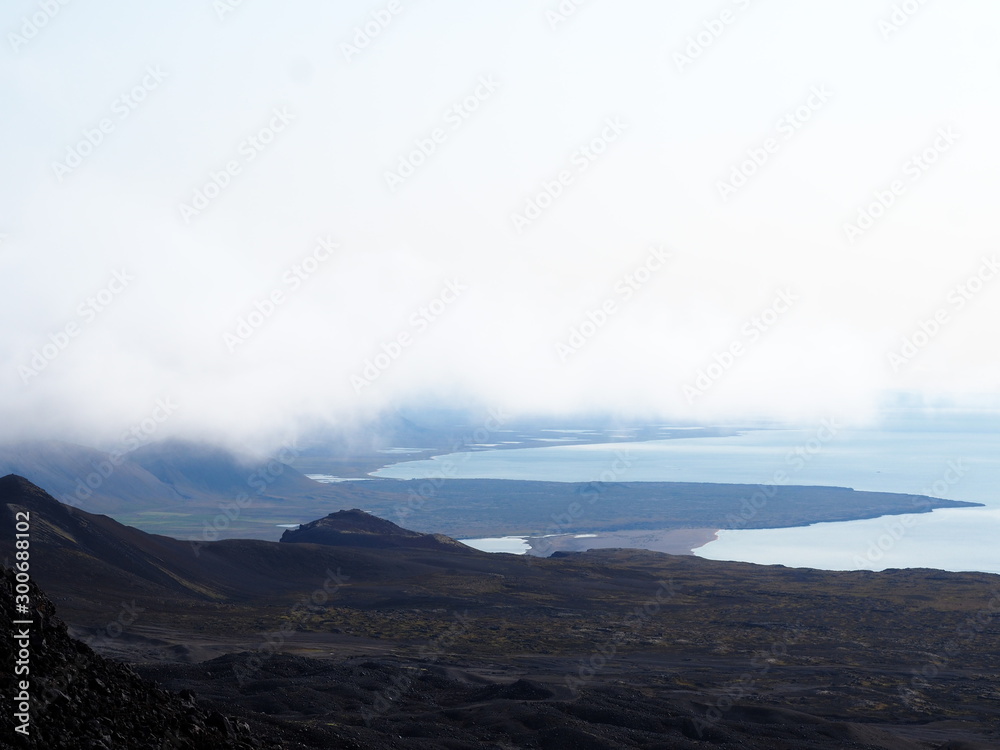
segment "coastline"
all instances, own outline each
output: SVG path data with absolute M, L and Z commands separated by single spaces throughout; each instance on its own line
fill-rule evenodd
M 547 556 L 558 551 L 585 551 L 589 549 L 622 548 L 635 548 L 677 555 L 694 555 L 694 550 L 718 539 L 718 529 L 710 528 L 666 528 L 660 529 L 630 530 L 597 532 L 593 534 L 570 534 L 542 537 L 527 537 L 526 540 L 530 547 L 526 554 L 537 556 Z
M 573 440 L 556 440 L 538 435 L 548 430 L 524 427 L 517 442 L 485 445 L 458 440 L 442 434 L 436 445 L 413 446 L 409 449 L 387 449 L 344 456 L 302 456 L 290 463 L 301 473 L 331 474 L 346 479 L 377 478 L 392 478 L 379 475 L 381 471 L 400 464 L 422 461 L 431 461 L 466 453 L 591 445 L 625 445 L 663 440 L 729 437 L 764 428 L 742 427 L 737 428 L 696 426 L 671 428 L 666 433 L 649 425 L 633 429 L 636 434 L 627 436 L 610 434 L 616 430 L 600 430 L 594 435 L 581 436 L 574 434 Z

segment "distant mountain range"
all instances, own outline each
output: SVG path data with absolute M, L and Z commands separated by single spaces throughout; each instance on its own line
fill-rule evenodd
M 220 447 L 183 441 L 166 441 L 149 444 L 125 454 L 111 453 L 61 441 L 38 441 L 0 446 L 0 474 L 15 473 L 49 489 L 62 502 L 95 512 L 116 513 L 174 506 L 180 508 L 218 499 L 229 500 L 241 494 L 261 492 L 268 497 L 313 497 L 323 494 L 324 488 L 285 464 L 242 458 Z

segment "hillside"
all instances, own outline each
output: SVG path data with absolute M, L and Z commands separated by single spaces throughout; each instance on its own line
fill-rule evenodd
M 199 548 L 62 506 L 21 477 L 0 479 L 1 553 L 10 556 L 11 514 L 20 508 L 32 514 L 32 571 L 77 636 L 173 690 L 192 689 L 207 708 L 282 729 L 288 747 L 485 748 L 516 747 L 824 749 L 853 746 L 889 750 L 954 750 L 995 747 L 1000 719 L 997 576 L 924 570 L 841 573 L 720 562 L 632 550 L 605 550 L 543 559 L 481 553 L 459 545 L 428 549 L 397 545 L 414 533 L 362 513 L 334 514 L 324 525 L 343 535 L 370 535 L 367 545 L 230 540 L 208 543 Z
M 472 549 L 444 535 L 420 533 L 404 529 L 393 523 L 358 509 L 352 509 L 335 513 L 284 532 L 279 541 L 289 543 L 310 543 L 339 546 L 378 548 L 401 548 L 446 550 Z
M 190 690 L 182 694 L 171 693 L 138 675 L 132 668 L 116 663 L 97 654 L 85 644 L 71 638 L 48 597 L 32 583 L 28 590 L 31 604 L 27 613 L 14 614 L 14 571 L 3 565 L 0 569 L 0 625 L 5 633 L 22 632 L 25 628 L 12 622 L 30 621 L 30 672 L 27 676 L 28 689 L 21 693 L 10 668 L 0 674 L 0 689 L 4 696 L 27 695 L 31 706 L 26 718 L 5 710 L 0 717 L 0 749 L 27 748 L 42 750 L 95 750 L 165 748 L 180 750 L 247 750 L 282 747 L 273 730 L 262 729 L 200 706 Z M 8 637 L 0 642 L 2 662 L 9 666 L 15 662 L 14 641 Z

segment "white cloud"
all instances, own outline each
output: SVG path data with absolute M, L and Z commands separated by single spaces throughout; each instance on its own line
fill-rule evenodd
M 886 354 L 995 248 L 998 106 L 990 91 L 997 63 L 987 34 L 966 31 L 993 27 L 1000 10 L 985 1 L 926 6 L 885 41 L 877 25 L 892 9 L 856 0 L 820 9 L 787 3 L 733 3 L 737 20 L 680 73 L 671 55 L 726 5 L 706 1 L 679 9 L 651 2 L 586 4 L 553 31 L 542 7 L 525 0 L 488 8 L 453 2 L 407 4 L 350 64 L 339 48 L 374 8 L 358 2 L 280 7 L 245 1 L 220 20 L 209 3 L 190 0 L 163 10 L 130 4 L 66 5 L 29 43 L 2 51 L 12 64 L 0 80 L 0 95 L 10 108 L 0 127 L 10 160 L 0 179 L 4 331 L 0 335 L 0 419 L 17 432 L 111 434 L 144 415 L 156 398 L 171 394 L 183 405 L 164 430 L 218 436 L 283 434 L 310 415 L 353 416 L 447 392 L 528 410 L 597 408 L 711 419 L 748 415 L 807 416 L 833 408 L 862 416 L 894 389 L 967 397 L 996 391 L 1000 367 L 994 343 L 1000 285 L 982 291 L 902 374 L 888 368 Z M 962 136 L 856 245 L 845 242 L 842 226 L 947 124 Z M 681 390 L 782 287 L 794 288 L 802 301 L 692 405 Z M 555 345 L 609 295 L 654 242 L 673 248 L 673 259 L 566 362 Z M 135 273 L 135 283 L 27 384 L 17 372 L 119 267 Z M 341 249 L 231 355 L 223 338 L 328 233 Z M 721 201 L 716 185 L 821 84 L 835 93 L 729 201 Z M 417 334 L 411 319 L 452 278 L 469 287 L 359 396 L 350 380 L 399 333 Z M 438 127 L 446 135 L 394 194 L 383 174 Z M 509 220 L 565 169 L 573 178 L 521 235 Z M 114 126 L 61 183 L 51 168 L 104 118 Z M 178 209 L 231 161 L 239 167 L 200 215 L 186 223 Z M 150 65 L 168 73 L 125 118 L 112 104 L 140 83 Z M 493 76 L 499 87 L 455 127 L 447 111 L 475 91 L 481 76 Z M 608 116 L 629 124 L 625 132 L 591 161 L 573 156 L 600 133 Z M 243 145 L 272 122 L 275 107 L 294 116 L 260 148 Z M 3 29 L 15 32 L 38 6 L 20 1 L 4 12 Z

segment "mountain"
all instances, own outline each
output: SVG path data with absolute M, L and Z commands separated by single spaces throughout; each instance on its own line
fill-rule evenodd
M 217 446 L 174 440 L 168 440 L 149 444 L 139 448 L 129 455 L 130 463 L 140 467 L 164 484 L 175 489 L 182 497 L 193 497 L 199 495 L 219 495 L 229 497 L 265 489 L 270 496 L 281 497 L 313 493 L 324 488 L 287 465 L 276 461 L 264 461 L 241 458 L 229 451 Z
M 997 747 L 1000 705 L 996 695 L 998 576 L 926 570 L 833 572 L 721 562 L 635 550 L 597 550 L 541 559 L 479 552 L 456 543 L 424 546 L 420 535 L 359 511 L 333 513 L 305 530 L 335 543 L 233 539 L 194 544 L 136 530 L 110 519 L 62 505 L 22 477 L 0 478 L 0 553 L 14 558 L 15 513 L 29 514 L 32 574 L 69 625 L 68 633 L 131 663 L 138 674 L 174 692 L 194 690 L 204 730 L 244 721 L 258 737 L 273 737 L 284 748 L 640 748 L 800 750 L 978 750 Z M 79 702 L 47 724 L 61 738 L 92 731 L 95 717 L 106 734 L 114 730 L 114 706 Z M 58 679 L 61 661 L 41 661 L 36 679 Z M 111 672 L 96 677 L 117 696 L 120 684 Z M 142 715 L 144 698 L 126 704 L 133 715 Z M 140 741 L 115 745 L 146 750 Z
M 0 446 L 0 476 L 10 473 L 26 477 L 40 486 L 45 486 L 63 502 L 94 512 L 126 514 L 149 510 L 199 508 L 230 502 L 239 495 L 267 498 L 314 498 L 329 494 L 325 487 L 314 482 L 284 463 L 238 456 L 227 450 L 206 444 L 170 440 L 145 445 L 127 453 L 110 453 L 61 441 L 36 441 Z
M 45 486 L 64 503 L 87 508 L 93 511 L 110 512 L 134 508 L 136 503 L 174 505 L 183 502 L 183 496 L 127 457 L 120 460 L 113 458 L 112 454 L 83 446 L 60 441 L 34 441 L 21 443 L 0 445 L 0 475 L 15 474 L 26 477 L 40 486 Z
M 278 603 L 302 591 L 322 584 L 328 572 L 349 564 L 353 570 L 363 570 L 370 581 L 398 579 L 402 566 L 416 573 L 430 573 L 441 567 L 476 566 L 495 558 L 454 541 L 406 531 L 384 520 L 382 544 L 373 529 L 380 520 L 372 518 L 371 527 L 362 535 L 360 523 L 348 538 L 364 537 L 363 543 L 351 545 L 370 549 L 339 549 L 327 545 L 295 544 L 234 539 L 211 542 L 191 542 L 149 533 L 120 523 L 107 516 L 90 513 L 61 503 L 22 476 L 10 475 L 0 478 L 0 552 L 8 565 L 15 559 L 13 544 L 18 511 L 30 514 L 32 550 L 32 575 L 77 622 L 94 625 L 107 621 L 107 603 L 134 600 L 151 603 L 158 609 L 187 608 L 215 610 L 218 604 L 232 598 L 267 597 Z M 424 565 L 385 553 L 398 547 L 403 552 L 409 548 L 435 550 L 439 555 Z M 72 570 L 73 580 L 67 579 L 67 572 Z M 85 589 L 76 583 L 86 581 Z
M 279 541 L 287 543 L 310 543 L 334 546 L 359 547 L 384 549 L 392 548 L 431 549 L 440 550 L 473 549 L 445 535 L 420 533 L 411 531 L 359 509 L 337 511 L 321 519 L 300 525 L 297 529 L 285 531 Z
M 121 524 L 107 516 L 92 514 L 59 502 L 23 477 L 8 475 L 0 479 L 0 529 L 4 542 L 14 539 L 18 511 L 28 514 L 32 548 L 45 551 L 32 557 L 32 577 L 45 583 L 64 578 L 68 570 L 88 581 L 89 594 L 111 594 L 120 591 L 207 593 L 204 567 L 192 555 L 190 545 L 169 537 L 149 534 Z M 14 554 L 8 551 L 7 564 Z

